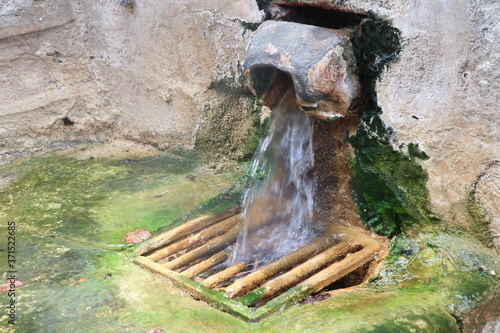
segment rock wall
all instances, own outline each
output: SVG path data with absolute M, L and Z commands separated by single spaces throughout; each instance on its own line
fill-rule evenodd
M 471 219 L 467 207 L 469 192 L 485 168 L 494 161 L 500 160 L 500 118 L 498 114 L 499 87 L 500 77 L 498 70 L 493 64 L 498 62 L 498 21 L 499 7 L 498 2 L 486 0 L 470 1 L 440 1 L 415 3 L 405 2 L 386 14 L 401 31 L 405 45 L 398 62 L 390 67 L 378 85 L 377 90 L 385 121 L 396 130 L 399 142 L 416 142 L 431 158 L 424 162 L 424 167 L 429 174 L 428 186 L 433 210 L 446 220 L 461 226 L 471 226 Z M 492 188 L 500 186 L 491 184 Z
M 208 90 L 212 81 L 227 77 L 235 77 L 239 62 L 243 61 L 246 42 L 250 32 L 246 27 L 262 21 L 262 14 L 253 0 L 194 1 L 160 0 L 139 1 L 120 0 L 85 1 L 81 0 L 8 0 L 0 5 L 0 130 L 0 163 L 33 151 L 52 149 L 74 142 L 115 138 L 124 138 L 165 147 L 178 144 L 192 146 L 204 104 L 218 97 Z

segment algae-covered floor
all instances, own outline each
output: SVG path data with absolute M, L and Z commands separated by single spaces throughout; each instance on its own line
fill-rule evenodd
M 489 301 L 489 314 L 498 310 L 498 287 L 500 271 L 499 257 L 478 243 L 458 233 L 433 232 L 410 238 L 400 237 L 392 242 L 392 253 L 388 258 L 386 268 L 366 286 L 337 294 L 321 302 L 294 306 L 258 324 L 249 324 L 194 299 L 175 288 L 163 277 L 137 266 L 129 258 L 136 246 L 127 246 L 119 240 L 129 231 L 140 228 L 151 230 L 154 234 L 201 214 L 212 214 L 237 204 L 239 199 L 237 184 L 242 175 L 238 172 L 214 173 L 197 161 L 195 153 L 179 149 L 162 153 L 141 153 L 135 149 L 111 155 L 104 147 L 85 147 L 19 160 L 0 167 L 0 220 L 4 231 L 0 233 L 2 280 L 9 276 L 8 271 L 15 271 L 16 278 L 25 285 L 16 287 L 15 296 L 6 291 L 0 293 L 2 310 L 0 332 L 146 332 L 160 327 L 165 332 L 453 332 L 470 322 L 469 318 L 463 319 L 468 311 Z M 15 262 L 7 262 L 8 222 L 15 223 Z M 16 306 L 15 326 L 9 323 L 9 304 L 14 299 Z M 494 318 L 479 314 L 473 318 L 479 325 Z

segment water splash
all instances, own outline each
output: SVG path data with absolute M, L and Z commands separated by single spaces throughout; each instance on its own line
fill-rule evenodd
M 296 104 L 294 92 L 292 88 L 286 93 L 278 106 L 272 113 L 269 135 L 261 140 L 253 159 L 250 170 L 253 181 L 244 194 L 242 213 L 244 221 L 244 228 L 237 241 L 231 255 L 232 264 L 243 261 L 255 263 L 259 266 L 267 264 L 299 248 L 304 245 L 315 237 L 312 220 L 313 216 L 315 181 L 312 175 L 312 170 L 314 165 L 313 138 L 313 119 L 299 110 Z

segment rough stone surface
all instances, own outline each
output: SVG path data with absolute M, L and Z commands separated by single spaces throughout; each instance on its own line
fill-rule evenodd
M 252 82 L 256 80 L 268 80 L 267 76 L 256 75 L 254 72 L 260 73 L 264 70 L 279 70 L 290 75 L 293 82 L 299 107 L 311 115 L 321 119 L 334 119 L 345 116 L 348 112 L 352 112 L 355 99 L 360 98 L 361 90 L 357 75 L 356 63 L 347 32 L 290 22 L 265 21 L 252 36 L 247 49 L 247 55 L 244 65 L 250 88 L 267 104 L 270 92 L 257 87 L 263 83 Z
M 466 209 L 466 203 L 469 188 L 489 163 L 500 158 L 500 119 L 497 106 L 500 92 L 500 73 L 493 64 L 498 62 L 499 2 L 482 0 L 453 2 L 443 1 L 406 6 L 390 14 L 395 26 L 401 29 L 405 45 L 399 61 L 389 68 L 377 88 L 380 104 L 383 108 L 385 121 L 395 129 L 400 142 L 418 142 L 420 146 L 431 158 L 424 163 L 424 168 L 429 174 L 428 186 L 433 210 L 446 220 L 456 225 L 469 226 L 471 218 Z
M 129 139 L 162 147 L 180 144 L 192 147 L 203 104 L 212 96 L 206 92 L 212 80 L 227 76 L 236 71 L 238 63 L 243 60 L 249 32 L 245 25 L 260 22 L 262 15 L 256 3 L 250 0 L 192 1 L 137 1 L 132 8 L 127 8 L 118 1 L 49 0 L 45 1 L 9 0 L 0 4 L 0 152 L 0 163 L 50 144 L 72 141 L 100 141 L 112 138 Z
M 500 206 L 499 202 L 500 194 L 500 161 L 495 161 L 488 165 L 478 178 L 477 182 L 474 183 L 471 193 L 471 197 L 472 203 L 477 210 L 473 216 L 477 220 L 476 223 L 483 223 L 490 230 L 492 242 L 496 249 L 500 252 Z
M 260 117 L 260 104 L 254 96 L 244 87 L 233 87 L 224 84 L 216 88 L 210 90 L 207 94 L 210 98 L 204 106 L 196 136 L 196 146 L 202 154 L 203 159 L 207 162 L 210 168 L 220 171 L 234 167 L 236 162 L 240 162 L 251 157 L 259 139 L 255 126 L 260 126 L 260 123 L 256 124 L 255 118 Z

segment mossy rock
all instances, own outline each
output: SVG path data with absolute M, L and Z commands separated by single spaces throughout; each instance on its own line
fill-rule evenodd
M 352 192 L 360 215 L 365 225 L 378 234 L 390 236 L 400 233 L 413 224 L 425 225 L 430 223 L 428 204 L 428 191 L 426 187 L 427 175 L 419 163 L 419 159 L 426 159 L 430 157 L 418 148 L 418 143 L 408 143 L 407 152 L 393 148 L 393 130 L 385 125 L 381 118 L 382 109 L 378 106 L 375 87 L 375 83 L 381 72 L 391 63 L 397 60 L 401 48 L 399 31 L 386 22 L 371 16 L 362 22 L 352 40 L 360 71 L 360 75 L 366 97 L 366 103 L 355 134 L 347 138 L 355 150 L 355 156 L 351 159 L 352 175 Z

